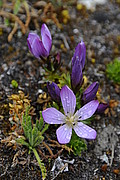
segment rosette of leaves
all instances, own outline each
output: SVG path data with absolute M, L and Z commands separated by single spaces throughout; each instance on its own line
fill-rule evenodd
M 29 152 L 30 154 L 32 150 L 38 162 L 39 166 L 41 170 L 42 176 L 42 180 L 44 180 L 45 179 L 47 175 L 45 166 L 41 159 L 40 158 L 36 149 L 36 147 L 41 144 L 44 138 L 43 133 L 48 129 L 48 125 L 45 125 L 43 128 L 43 122 L 42 113 L 39 114 L 41 114 L 41 118 L 39 122 L 39 120 L 36 120 L 36 124 L 33 124 L 32 126 L 31 118 L 32 117 L 28 115 L 28 108 L 23 116 L 22 125 L 24 133 L 24 136 L 21 136 L 21 137 L 17 139 L 17 142 L 25 146 L 29 149 Z

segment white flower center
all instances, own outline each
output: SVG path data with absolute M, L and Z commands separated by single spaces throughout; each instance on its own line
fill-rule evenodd
M 74 115 L 72 116 L 67 116 L 66 119 L 66 123 L 68 126 L 72 126 L 72 127 L 77 124 L 77 120 L 75 116 Z

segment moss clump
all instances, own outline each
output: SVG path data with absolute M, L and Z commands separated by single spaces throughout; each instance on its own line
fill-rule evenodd
M 18 88 L 18 84 L 16 80 L 12 80 L 11 83 L 13 88 Z
M 84 139 L 82 139 L 76 135 L 74 131 L 72 133 L 72 137 L 70 143 L 69 142 L 68 146 L 73 149 L 74 156 L 75 155 L 81 156 L 81 152 L 87 150 L 87 146 Z
M 114 61 L 108 64 L 107 67 L 106 71 L 107 75 L 107 77 L 115 82 L 115 83 L 120 84 L 120 60 L 118 59 L 114 59 Z

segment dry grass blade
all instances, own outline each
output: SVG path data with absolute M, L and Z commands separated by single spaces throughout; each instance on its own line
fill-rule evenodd
M 13 21 L 17 22 L 21 27 L 22 33 L 25 34 L 26 33 L 26 29 L 24 23 L 19 19 L 20 18 L 15 15 L 9 12 L 3 11 L 1 11 L 0 14 L 0 16 L 2 16 L 12 20 Z

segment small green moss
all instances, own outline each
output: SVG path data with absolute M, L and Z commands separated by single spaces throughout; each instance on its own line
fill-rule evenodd
M 74 153 L 73 151 L 74 155 L 76 155 L 81 156 L 81 152 L 87 150 L 87 146 L 84 139 L 82 139 L 76 135 L 74 131 L 72 133 L 72 137 L 70 143 L 69 142 L 68 146 L 73 149 Z
M 18 84 L 16 80 L 12 80 L 11 83 L 13 88 L 18 88 Z
M 0 6 L 1 8 L 3 3 L 2 0 L 0 0 Z
M 107 65 L 106 73 L 108 78 L 114 81 L 114 83 L 120 84 L 120 60 L 116 58 L 117 59 L 113 59 L 115 60 Z

